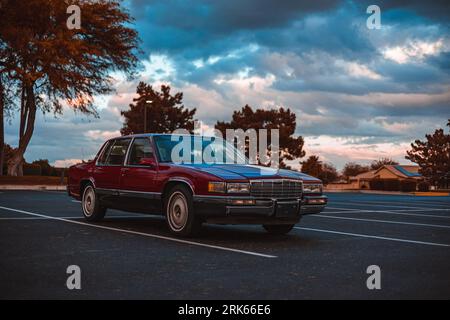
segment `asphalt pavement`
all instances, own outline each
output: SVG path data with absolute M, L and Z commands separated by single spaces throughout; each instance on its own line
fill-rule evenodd
M 188 239 L 178 239 L 171 235 L 162 218 L 109 210 L 105 219 L 98 223 L 88 223 L 82 217 L 80 204 L 67 196 L 65 192 L 37 191 L 0 191 L 0 299 L 282 299 L 450 299 L 450 197 L 422 197 L 402 195 L 383 195 L 348 193 L 329 193 L 329 206 L 321 214 L 304 217 L 288 236 L 275 236 L 267 234 L 260 226 L 244 225 L 237 226 L 205 225 L 199 237 Z M 81 289 L 68 290 L 66 283 L 68 277 L 67 268 L 71 265 L 79 266 L 81 273 Z M 367 273 L 367 268 L 373 264 L 380 268 L 380 289 L 367 289 L 367 279 L 372 275 Z

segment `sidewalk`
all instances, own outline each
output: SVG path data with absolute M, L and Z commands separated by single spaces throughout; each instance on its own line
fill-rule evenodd
M 0 190 L 37 190 L 58 191 L 66 191 L 68 186 L 64 185 L 13 185 L 7 184 L 1 185 L 0 183 Z

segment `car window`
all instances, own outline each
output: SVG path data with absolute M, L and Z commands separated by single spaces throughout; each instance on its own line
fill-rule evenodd
M 106 162 L 103 164 L 108 165 L 119 165 L 123 164 L 128 147 L 131 140 L 132 139 L 117 139 L 112 146 L 109 153 Z
M 130 150 L 130 154 L 128 164 L 131 165 L 139 165 L 142 158 L 153 158 L 153 152 L 152 147 L 148 138 L 136 138 L 133 143 Z
M 100 155 L 98 159 L 97 163 L 101 165 L 101 164 L 105 164 L 106 159 L 110 151 L 112 144 L 113 146 L 113 141 L 108 141 L 104 147 L 101 154 Z

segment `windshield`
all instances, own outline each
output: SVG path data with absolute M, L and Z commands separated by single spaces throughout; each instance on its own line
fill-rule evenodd
M 246 158 L 239 150 L 222 138 L 191 135 L 162 135 L 153 137 L 156 145 L 161 162 L 188 163 L 202 164 L 225 163 L 243 164 L 248 162 Z

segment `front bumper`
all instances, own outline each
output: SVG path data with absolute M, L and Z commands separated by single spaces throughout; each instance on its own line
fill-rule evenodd
M 303 199 L 261 199 L 252 197 L 244 196 L 239 197 L 235 196 L 200 196 L 194 196 L 194 206 L 196 214 L 202 216 L 205 221 L 213 223 L 242 224 L 278 224 L 297 223 L 303 214 L 310 214 L 320 212 L 326 204 L 326 197 L 321 197 L 320 207 L 321 208 L 317 208 L 318 204 L 314 204 L 313 198 Z M 251 204 L 241 205 L 242 202 L 251 202 Z M 314 206 L 314 208 L 308 209 L 310 206 Z M 319 199 L 315 196 L 314 199 Z
M 303 197 L 301 209 L 301 215 L 315 214 L 319 213 L 326 207 L 328 200 L 327 196 L 323 195 L 307 195 Z

